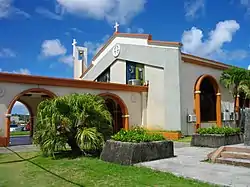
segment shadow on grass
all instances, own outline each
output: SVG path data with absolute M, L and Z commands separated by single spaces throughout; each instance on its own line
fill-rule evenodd
M 15 154 L 20 158 L 23 160 L 21 161 L 26 161 L 36 166 L 50 174 L 69 183 L 80 187 L 84 187 L 84 185 L 77 183 L 76 183 L 65 178 L 51 171 L 36 163 L 30 160 L 33 158 L 26 159 L 16 152 L 7 147 L 5 148 L 7 149 Z M 22 160 L 18 160 L 19 162 Z M 36 157 L 39 155 L 35 156 Z
M 82 155 L 76 154 L 75 154 L 70 150 L 64 150 L 66 151 L 61 151 L 55 154 L 55 157 L 52 159 L 58 160 L 67 158 L 68 159 L 75 159 L 81 157 L 83 157 L 84 155 L 84 157 L 99 158 L 101 153 L 101 151 L 100 150 L 96 151 L 97 150 L 92 151 L 88 151 L 81 154 Z
M 3 162 L 0 162 L 0 165 L 3 164 L 16 163 L 28 161 L 33 159 L 39 156 L 40 155 L 36 155 L 36 156 L 26 159 L 14 160 L 7 161 Z

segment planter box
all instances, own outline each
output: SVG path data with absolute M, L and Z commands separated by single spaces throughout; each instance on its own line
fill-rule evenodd
M 108 140 L 105 144 L 101 154 L 100 159 L 104 161 L 115 163 L 123 165 L 131 165 L 136 163 L 154 160 L 167 158 L 175 156 L 174 155 L 174 151 L 173 142 L 171 141 L 164 141 L 148 142 L 138 143 L 122 142 L 110 140 Z
M 155 133 L 162 134 L 166 139 L 173 140 L 177 140 L 181 138 L 182 136 L 181 132 L 159 132 L 155 131 L 157 132 L 152 131 L 152 132 L 149 133 Z
M 194 134 L 193 136 L 192 134 L 191 146 L 205 147 L 216 148 L 227 145 L 238 144 L 243 143 L 243 134 L 229 135 L 230 136 L 220 135 L 212 134 L 211 136 L 210 134 L 204 135 Z
M 162 132 L 163 136 L 170 140 L 177 140 L 181 138 L 182 136 L 183 135 L 179 132 L 163 132 L 163 134 Z

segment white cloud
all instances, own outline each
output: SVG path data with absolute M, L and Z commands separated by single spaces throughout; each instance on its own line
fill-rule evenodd
M 144 29 L 143 28 L 139 28 L 131 27 L 133 28 L 129 27 L 126 29 L 127 34 L 128 33 L 141 33 L 139 34 L 144 33 Z
M 240 4 L 244 6 L 246 9 L 246 14 L 249 15 L 250 15 L 250 0 L 240 0 Z
M 41 50 L 42 55 L 46 57 L 55 56 L 65 55 L 67 51 L 66 49 L 61 43 L 59 39 L 56 39 L 52 40 L 46 40 L 42 43 Z
M 205 9 L 205 0 L 189 0 L 184 3 L 185 15 L 187 19 L 193 19 L 199 17 L 200 12 L 201 13 L 204 13 Z
M 30 16 L 29 14 L 21 10 L 13 5 L 13 0 L 0 0 L 0 19 L 8 18 L 9 17 L 15 15 L 20 15 L 24 17 L 29 18 Z
M 51 11 L 47 9 L 42 7 L 38 7 L 38 9 L 37 7 L 35 11 L 37 11 L 35 12 L 47 18 L 53 19 L 56 20 L 62 20 L 63 18 L 61 14 L 59 14 L 52 12 Z
M 70 66 L 71 68 L 73 65 L 73 59 L 71 55 L 66 55 L 67 51 L 67 50 L 64 45 L 63 45 L 59 39 L 55 39 L 51 40 L 45 40 L 42 44 L 41 49 L 41 53 L 43 57 L 57 57 L 58 62 L 60 62 Z M 52 67 L 53 65 L 49 66 Z
M 5 57 L 6 58 L 11 57 L 15 57 L 16 55 L 16 53 L 12 50 L 8 48 L 3 48 L 1 49 L 0 50 L 0 57 Z
M 24 106 L 21 102 L 17 101 L 16 101 L 14 105 L 14 107 Z
M 82 33 L 84 31 L 80 30 L 82 29 L 74 28 L 69 29 L 71 30 L 78 33 Z
M 74 34 L 72 33 L 76 33 L 80 34 L 81 33 L 82 35 L 83 31 L 81 29 L 74 27 L 72 28 L 70 28 L 69 31 L 68 31 L 64 33 L 66 36 L 70 36 Z
M 70 36 L 70 32 L 66 32 L 64 33 L 66 36 Z
M 223 45 L 226 43 L 230 43 L 233 39 L 233 35 L 240 29 L 240 25 L 234 20 L 227 20 L 217 23 L 216 28 L 208 33 L 208 39 L 204 39 L 203 31 L 195 27 L 193 27 L 189 30 L 183 32 L 182 38 L 183 48 L 183 52 L 189 53 L 200 56 L 210 58 L 225 58 L 229 60 L 235 59 L 235 58 L 239 59 L 240 58 L 242 59 L 247 57 L 248 56 L 248 52 L 241 50 L 231 51 L 227 51 L 223 49 Z
M 109 35 L 105 35 L 102 39 L 102 40 L 98 42 L 88 41 L 84 42 L 84 46 L 88 48 L 88 54 L 93 55 L 94 55 L 99 51 L 110 36 Z
M 124 24 L 128 23 L 131 19 L 144 10 L 144 7 L 146 3 L 146 0 L 132 0 L 134 1 L 128 0 L 91 0 L 93 1 L 87 0 L 57 0 L 58 5 L 60 5 L 61 11 L 59 12 L 65 12 L 77 15 L 82 16 L 93 18 L 99 20 L 107 20 L 107 21 L 112 23 L 116 21 L 120 22 L 120 24 Z
M 25 105 L 18 101 L 16 101 L 12 109 L 11 113 L 14 114 L 22 114 L 29 115 L 29 112 Z
M 20 74 L 29 75 L 32 73 L 26 68 L 22 68 L 18 70 L 10 71 L 3 71 L 0 67 L 0 72 L 5 73 L 9 73 Z
M 73 60 L 72 55 L 66 55 L 68 56 L 63 56 L 59 58 L 59 62 L 61 62 L 70 66 L 73 67 Z

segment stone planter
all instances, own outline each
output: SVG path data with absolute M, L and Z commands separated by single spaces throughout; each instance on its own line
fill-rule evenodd
M 138 143 L 122 142 L 110 140 L 108 140 L 104 146 L 104 147 L 101 154 L 100 159 L 104 161 L 115 163 L 123 165 L 131 165 L 136 163 L 154 160 L 167 158 L 175 156 L 174 155 L 174 151 L 173 142 L 171 141 L 164 141 L 148 142 Z
M 227 135 L 229 136 L 224 135 L 214 134 L 210 134 L 204 135 L 194 134 L 193 136 L 192 134 L 191 146 L 205 147 L 216 148 L 227 145 L 238 144 L 243 143 L 243 134 Z

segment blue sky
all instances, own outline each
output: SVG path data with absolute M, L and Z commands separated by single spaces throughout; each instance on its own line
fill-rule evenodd
M 114 31 L 113 25 L 116 20 L 120 25 L 119 32 L 142 33 L 147 33 L 152 34 L 155 40 L 179 41 L 183 43 L 183 51 L 189 53 L 221 61 L 225 63 L 232 64 L 248 68 L 250 57 L 250 0 L 222 0 L 218 1 L 206 0 L 177 0 L 173 1 L 159 0 L 49 0 L 0 0 L 0 71 L 18 73 L 48 76 L 73 78 L 73 72 L 71 59 L 73 37 L 77 40 L 78 45 L 86 46 L 89 50 L 88 58 L 90 63 L 92 57 Z

